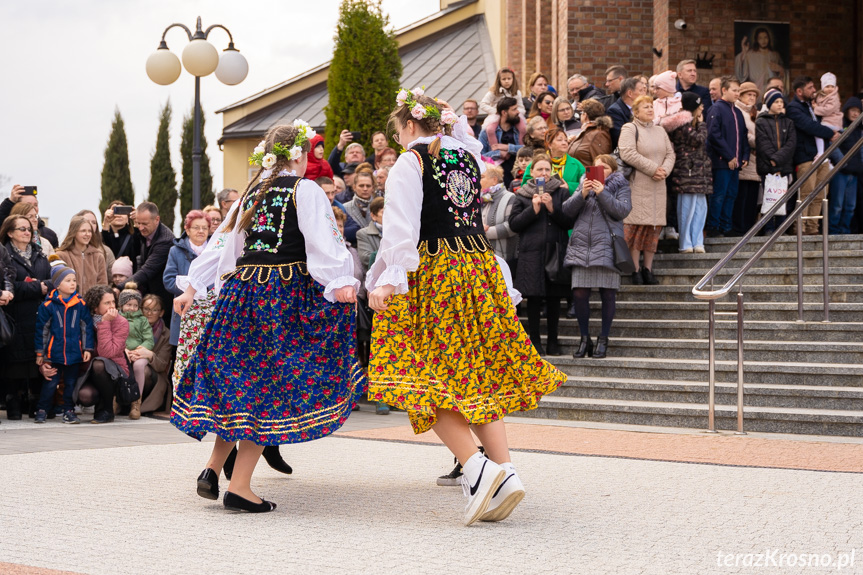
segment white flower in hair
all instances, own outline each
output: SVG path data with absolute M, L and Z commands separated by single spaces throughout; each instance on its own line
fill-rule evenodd
M 408 93 L 406 90 L 402 89 L 398 94 L 396 99 L 399 106 L 403 106 L 406 102 L 408 97 Z
M 293 146 L 290 150 L 290 159 L 293 160 L 298 160 L 301 158 L 302 154 L 302 147 L 298 146 Z
M 316 135 L 316 131 L 309 126 L 306 126 L 304 130 L 305 132 L 306 139 L 310 140 L 314 138 Z
M 412 92 L 412 93 L 416 99 L 424 95 L 424 89 L 420 87 L 416 87 Z
M 276 163 L 277 159 L 274 154 L 270 153 L 265 155 L 262 160 L 262 167 L 266 169 L 271 169 Z
M 264 146 L 258 145 L 260 146 L 255 147 L 253 151 L 253 154 L 262 154 L 266 151 L 265 150 Z
M 426 114 L 426 111 L 425 107 L 418 103 L 416 103 L 411 110 L 411 114 L 415 119 L 420 120 L 424 118 Z
M 299 129 L 297 130 L 302 130 L 303 128 L 308 127 L 308 123 L 301 119 L 295 119 L 293 122 L 293 127 Z
M 452 110 L 448 109 L 444 109 L 441 113 L 441 123 L 449 125 L 453 125 L 458 122 L 458 117 Z

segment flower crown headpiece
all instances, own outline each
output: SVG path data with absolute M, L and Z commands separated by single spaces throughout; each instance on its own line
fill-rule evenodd
M 404 106 L 410 108 L 411 114 L 415 119 L 420 120 L 429 117 L 437 120 L 446 125 L 451 126 L 457 122 L 458 118 L 452 110 L 448 108 L 442 111 L 436 106 L 430 105 L 424 106 L 417 101 L 418 98 L 424 95 L 424 88 L 418 87 L 411 91 L 400 89 L 396 97 L 396 102 L 399 107 Z
M 265 153 L 266 140 L 262 140 L 254 150 L 252 154 L 249 158 L 249 165 L 261 166 L 265 169 L 270 169 L 277 163 L 277 156 L 282 156 L 290 160 L 297 160 L 301 157 L 303 152 L 302 148 L 303 144 L 315 137 L 317 133 L 305 121 L 298 119 L 293 121 L 293 127 L 297 129 L 298 133 L 293 144 L 290 148 L 279 142 L 274 143 L 271 153 Z

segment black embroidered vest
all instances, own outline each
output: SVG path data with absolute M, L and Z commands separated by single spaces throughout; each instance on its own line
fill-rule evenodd
M 438 245 L 443 241 L 452 249 L 457 250 L 460 244 L 468 243 L 473 246 L 487 244 L 481 217 L 481 196 L 480 171 L 475 159 L 469 152 L 461 149 L 440 149 L 440 157 L 436 159 L 430 156 L 427 144 L 419 144 L 410 149 L 421 163 L 423 186 L 423 199 L 419 243 L 428 242 L 428 251 L 436 254 Z
M 244 243 L 243 253 L 236 263 L 237 268 L 245 266 L 283 266 L 306 261 L 305 239 L 299 228 L 296 204 L 296 189 L 301 179 L 294 176 L 285 176 L 276 179 L 256 209 Z M 243 210 L 251 209 L 258 186 L 243 200 Z

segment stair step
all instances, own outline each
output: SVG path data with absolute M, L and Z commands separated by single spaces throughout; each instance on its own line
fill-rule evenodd
M 564 356 L 546 358 L 567 375 L 579 377 L 598 377 L 643 378 L 660 380 L 697 381 L 707 381 L 709 361 L 700 359 L 679 359 L 639 357 L 610 357 L 603 359 L 582 358 L 576 359 Z M 852 364 L 750 361 L 744 360 L 744 372 L 746 380 L 755 383 L 794 385 L 824 385 L 827 381 L 831 386 L 856 387 L 863 385 L 863 365 Z M 715 364 L 715 377 L 718 382 L 737 382 L 737 361 L 717 360 Z
M 797 285 L 797 269 L 795 265 L 791 266 L 768 268 L 754 268 L 749 271 L 746 277 L 747 281 L 758 284 L 781 285 Z M 712 266 L 706 266 L 702 268 L 667 268 L 657 267 L 653 270 L 661 285 L 687 285 L 691 288 L 702 279 Z M 830 271 L 830 283 L 850 285 L 863 285 L 863 267 L 835 267 L 831 262 Z M 822 285 L 823 272 L 820 266 L 816 267 L 805 266 L 804 271 L 804 285 Z M 738 268 L 725 268 L 721 274 L 716 277 L 715 285 L 718 287 L 722 285 L 736 273 Z M 622 285 L 631 285 L 629 276 L 622 277 Z
M 686 254 L 678 253 L 657 253 L 655 257 L 655 270 L 661 270 L 675 268 L 701 268 L 710 269 L 726 254 L 722 253 Z M 769 251 L 762 255 L 756 265 L 756 269 L 772 269 L 793 266 L 796 270 L 797 260 L 797 253 L 788 251 L 780 252 Z M 860 265 L 863 250 L 837 250 L 830 246 L 829 261 L 831 267 L 855 267 Z M 804 267 L 822 267 L 823 251 L 803 251 Z M 753 253 L 738 253 L 726 264 L 725 269 L 736 270 L 752 257 Z
M 672 403 L 607 399 L 595 399 L 548 396 L 542 399 L 537 410 L 522 412 L 523 416 L 546 418 L 673 427 L 707 428 L 708 409 L 706 404 Z M 847 410 L 763 407 L 744 407 L 744 429 L 750 431 L 827 435 L 863 436 L 863 412 Z M 736 429 L 737 406 L 715 405 L 716 429 Z
M 622 301 L 616 303 L 616 317 L 625 317 L 631 319 L 659 319 L 664 318 L 685 319 L 708 319 L 708 301 L 680 301 L 676 302 L 658 301 Z M 798 303 L 784 302 L 744 302 L 744 320 L 775 320 L 794 321 L 798 315 Z M 863 317 L 863 303 L 830 303 L 830 317 L 832 321 L 854 321 Z M 810 321 L 823 320 L 823 303 L 804 303 L 804 318 Z M 716 303 L 716 312 L 734 312 L 737 308 L 736 301 L 721 300 Z M 601 308 L 601 302 L 591 301 L 590 306 L 597 314 Z
M 590 377 L 570 377 L 552 396 L 575 397 L 590 399 L 612 399 L 632 401 L 649 401 L 667 403 L 707 403 L 709 390 L 708 381 L 683 381 Z M 863 387 L 842 387 L 830 386 L 765 384 L 746 382 L 744 386 L 744 405 L 749 406 L 758 406 L 847 410 L 863 412 Z M 737 383 L 719 382 L 716 386 L 716 403 L 724 405 L 737 405 Z
M 665 285 L 647 286 L 623 285 L 617 295 L 617 302 L 634 301 L 699 302 L 692 293 L 692 285 Z M 744 302 L 772 302 L 797 303 L 798 291 L 796 285 L 743 284 Z M 840 285 L 831 283 L 829 287 L 830 301 L 834 303 L 863 303 L 863 285 Z M 823 284 L 804 285 L 804 303 L 823 303 Z M 736 289 L 721 301 L 732 301 L 736 303 Z M 591 301 L 601 301 L 598 291 L 594 290 L 591 295 Z

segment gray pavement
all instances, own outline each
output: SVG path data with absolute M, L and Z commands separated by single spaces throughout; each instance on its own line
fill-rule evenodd
M 521 452 L 513 456 L 527 489 L 527 497 L 505 523 L 461 526 L 462 489 L 436 487 L 434 479 L 451 468 L 451 457 L 444 447 L 337 437 L 282 448 L 295 473 L 290 477 L 277 474 L 261 462 L 252 485 L 259 494 L 280 504 L 276 512 L 259 516 L 226 513 L 219 503 L 196 497 L 193 483 L 209 455 L 209 447 L 187 439 L 164 421 L 144 419 L 132 423 L 124 419 L 110 426 L 7 424 L 0 425 L 0 561 L 96 575 L 139 574 L 352 573 L 387 574 L 499 573 L 680 574 L 735 573 L 863 573 L 863 517 L 857 510 L 863 501 L 860 474 L 747 468 Z M 349 419 L 345 431 L 407 424 L 403 413 L 381 418 L 360 412 Z M 831 568 L 800 567 L 798 554 L 816 554 L 835 563 Z M 853 551 L 855 563 L 837 571 L 836 563 Z M 778 566 L 783 554 L 795 554 L 796 567 Z M 767 567 L 744 566 L 760 559 Z

